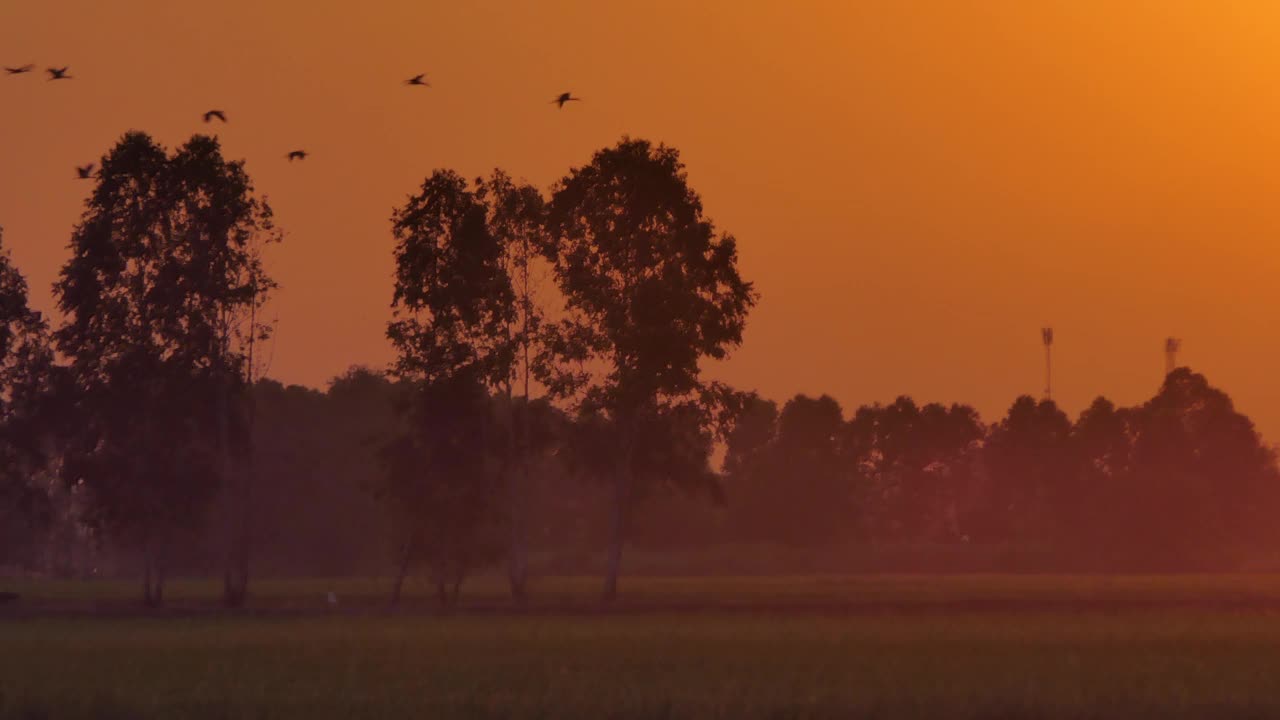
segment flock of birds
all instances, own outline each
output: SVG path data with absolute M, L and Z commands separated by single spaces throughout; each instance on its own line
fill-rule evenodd
M 49 81 L 70 80 L 74 77 L 69 74 L 70 66 L 45 68 Z M 203 112 L 203 122 L 208 123 L 216 120 L 222 123 L 227 123 L 227 115 L 223 110 L 213 109 Z M 6 74 L 10 76 L 24 75 L 32 72 L 36 69 L 34 63 L 20 66 L 3 68 Z M 574 96 L 569 92 L 563 92 L 550 102 L 561 109 L 569 102 L 578 102 L 583 99 Z M 424 73 L 413 76 L 404 82 L 407 86 L 431 87 Z M 94 177 L 95 164 L 76 167 L 77 175 L 80 179 L 90 179 Z M 290 162 L 307 159 L 309 152 L 299 149 L 291 151 L 284 156 Z

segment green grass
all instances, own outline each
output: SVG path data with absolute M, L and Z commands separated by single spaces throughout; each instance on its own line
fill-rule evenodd
M 0 612 L 0 717 L 31 718 L 976 718 L 1280 718 L 1280 614 L 1202 608 L 1073 612 L 1037 609 L 980 611 L 938 609 L 960 598 L 1168 598 L 1197 605 L 1244 596 L 1280 599 L 1280 579 L 1272 577 L 901 577 L 637 580 L 626 587 L 632 612 L 581 615 L 562 611 L 514 615 L 306 611 L 330 585 L 357 605 L 381 600 L 385 581 L 291 581 L 260 584 L 255 603 L 294 611 L 269 614 L 173 613 L 150 618 L 136 613 L 67 611 L 72 605 L 125 607 L 133 586 L 115 583 L 38 583 L 25 585 L 23 603 L 61 607 L 60 612 Z M 597 586 L 593 578 L 543 581 L 543 606 L 590 598 Z M 174 587 L 174 603 L 195 603 L 215 585 L 186 581 Z M 735 612 L 671 611 L 661 605 L 694 600 Z M 500 596 L 500 582 L 486 579 L 472 590 L 476 602 Z M 911 611 L 858 606 L 859 598 L 878 596 Z
M 622 578 L 620 609 L 678 610 L 825 609 L 960 609 L 1001 604 L 1028 609 L 1070 609 L 1082 606 L 1097 609 L 1123 609 L 1138 606 L 1236 608 L 1242 606 L 1280 610 L 1280 575 L 998 575 L 976 574 L 936 575 L 905 574 L 897 575 L 720 577 L 714 578 L 672 577 Z M 251 587 L 251 605 L 260 610 L 320 611 L 326 608 L 326 592 L 336 591 L 345 609 L 385 609 L 392 583 L 385 578 L 345 579 L 257 579 Z M 0 582 L 0 589 L 22 593 L 22 608 L 79 610 L 136 608 L 141 589 L 136 581 L 23 580 Z M 602 583 L 597 577 L 552 577 L 535 579 L 532 589 L 534 609 L 562 610 L 594 609 Z M 216 609 L 221 588 L 216 580 L 178 579 L 165 586 L 169 605 L 182 609 Z M 472 607 L 503 608 L 509 602 L 505 582 L 499 575 L 485 575 L 469 580 L 463 588 L 463 603 Z M 412 578 L 405 586 L 406 603 L 420 606 L 432 602 L 434 589 Z

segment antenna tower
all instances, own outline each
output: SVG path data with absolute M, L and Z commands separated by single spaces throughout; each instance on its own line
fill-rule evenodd
M 1054 332 L 1052 327 L 1044 327 L 1042 330 L 1042 339 L 1045 350 L 1045 387 L 1044 396 L 1046 400 L 1052 399 L 1052 388 L 1051 377 L 1052 366 L 1051 361 L 1052 347 L 1054 340 Z
M 1181 344 L 1181 339 L 1172 337 L 1168 337 L 1165 341 L 1164 352 L 1165 350 L 1165 375 L 1166 377 L 1176 369 L 1177 365 L 1177 353 L 1179 352 Z

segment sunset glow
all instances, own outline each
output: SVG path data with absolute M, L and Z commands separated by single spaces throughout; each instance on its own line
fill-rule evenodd
M 908 394 L 923 400 L 970 401 L 992 420 L 1018 395 L 1041 388 L 1040 326 L 1056 327 L 1055 395 L 1073 415 L 1100 392 L 1125 404 L 1150 396 L 1162 377 L 1164 336 L 1182 337 L 1182 361 L 1222 382 L 1268 437 L 1280 435 L 1280 387 L 1272 378 L 1280 337 L 1271 327 L 1277 300 L 1280 140 L 1280 13 L 1271 2 L 795 2 L 703 2 L 375 3 L 356 13 L 348 3 L 227 1 L 191 13 L 182 3 L 130 0 L 124 2 L 4 3 L 0 8 L 0 51 L 6 64 L 69 65 L 76 81 L 50 84 L 38 73 L 0 83 L 0 226 L 40 310 L 51 311 L 50 290 L 87 188 L 74 179 L 74 166 L 94 161 L 128 128 L 146 130 L 170 147 L 211 128 L 200 121 L 208 108 L 224 108 L 230 122 L 214 127 L 230 157 L 242 157 L 289 237 L 268 259 L 283 287 L 274 305 L 280 328 L 269 373 L 286 381 L 320 386 L 354 361 L 382 368 L 392 355 L 384 336 L 390 298 L 390 212 L 437 166 L 476 176 L 498 165 L 544 188 L 626 133 L 678 146 L 712 219 L 739 238 L 743 273 L 762 292 L 743 346 L 716 374 L 774 398 L 829 391 L 848 406 Z M 558 111 L 546 101 L 567 89 L 584 100 Z M 402 80 L 422 71 L 433 87 L 405 89 Z M 287 163 L 283 155 L 300 146 L 312 152 L 305 164 Z

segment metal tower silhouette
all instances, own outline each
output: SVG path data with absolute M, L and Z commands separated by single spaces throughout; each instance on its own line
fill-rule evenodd
M 1166 377 L 1176 369 L 1177 365 L 1177 354 L 1180 350 L 1181 340 L 1173 337 L 1168 337 L 1165 341 L 1165 375 Z
M 1051 355 L 1052 347 L 1054 339 L 1054 332 L 1052 327 L 1044 327 L 1042 330 L 1042 339 L 1045 349 L 1045 389 L 1044 396 L 1046 400 L 1052 399 L 1051 370 L 1052 372 Z

